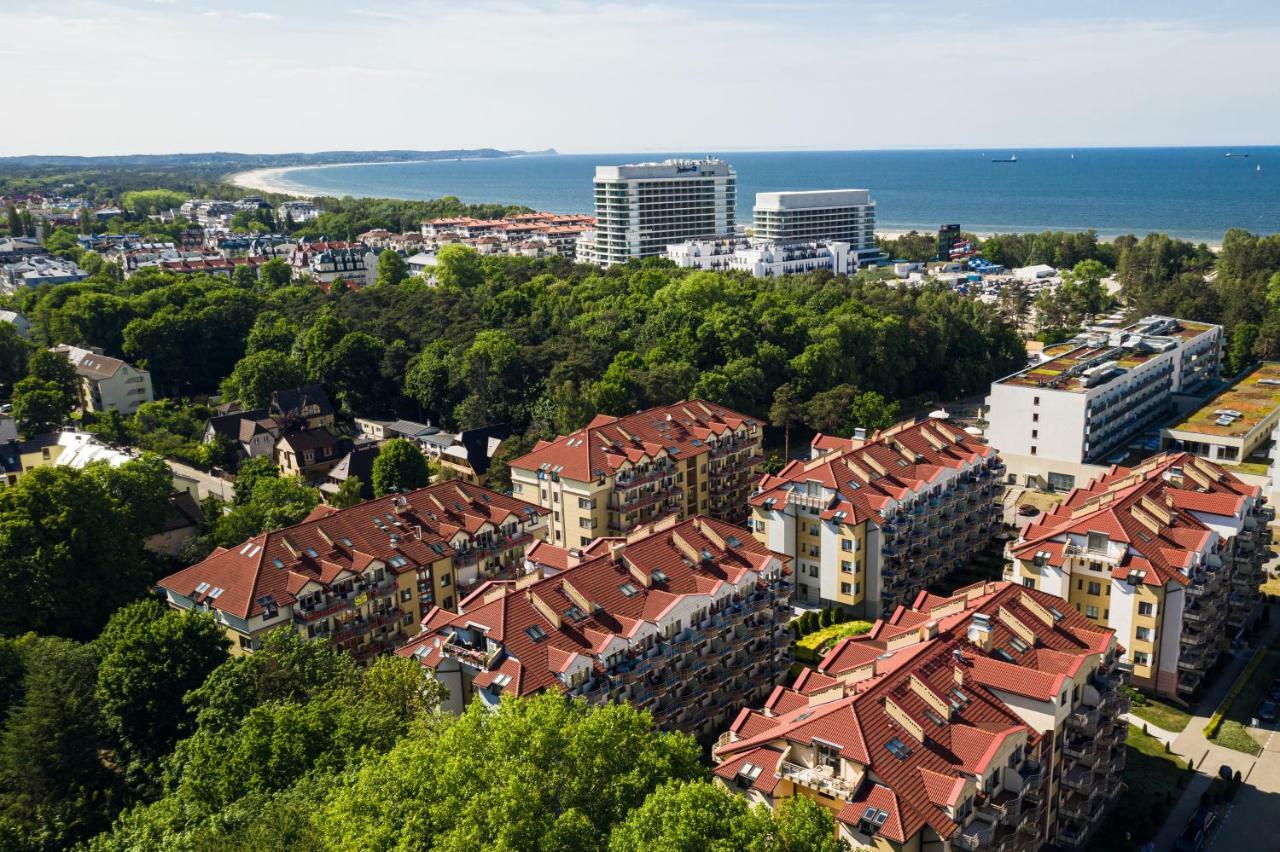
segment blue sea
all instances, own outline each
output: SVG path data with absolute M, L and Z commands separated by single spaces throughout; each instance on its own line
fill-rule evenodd
M 555 212 L 592 212 L 592 176 L 596 165 L 659 161 L 668 157 L 717 155 L 734 166 L 738 176 L 738 220 L 748 224 L 756 191 L 868 187 L 877 203 L 878 226 L 883 229 L 935 229 L 942 223 L 960 223 L 967 231 L 986 232 L 1094 229 L 1104 236 L 1161 232 L 1188 239 L 1218 242 L 1227 228 L 1240 227 L 1258 233 L 1280 233 L 1280 146 L 1231 148 L 1104 148 L 1011 150 L 916 150 L 629 154 L 550 155 L 507 158 L 299 168 L 272 178 L 275 188 L 323 194 L 423 199 L 451 195 L 467 202 L 503 202 Z M 991 162 L 1016 155 L 1017 163 Z

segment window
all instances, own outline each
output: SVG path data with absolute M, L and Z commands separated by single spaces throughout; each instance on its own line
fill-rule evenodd
M 815 565 L 809 565 L 809 575 L 815 578 L 819 576 L 819 566 Z
M 1088 534 L 1087 547 L 1090 552 L 1095 553 L 1106 553 L 1109 540 L 1105 533 L 1089 532 Z
M 853 573 L 853 566 L 851 562 L 847 560 L 842 560 L 841 564 L 841 568 L 842 572 L 847 573 Z
M 852 585 L 846 582 L 841 584 L 841 593 L 847 595 L 852 595 Z
M 1101 587 L 1099 583 L 1095 582 L 1088 582 L 1088 593 L 1091 595 L 1101 595 Z
M 1039 414 L 1040 413 L 1037 412 L 1033 413 L 1033 422 L 1039 423 Z
M 447 573 L 441 575 L 440 580 L 440 586 L 449 586 L 451 579 L 451 575 Z
M 1037 455 L 1037 447 L 1033 445 L 1030 448 L 1030 455 L 1034 456 Z
M 1077 579 L 1077 590 L 1083 590 L 1083 579 Z
M 411 589 L 405 589 L 401 591 L 400 598 L 401 602 L 405 602 L 409 601 L 411 597 L 412 591 Z
M 1133 661 L 1135 665 L 1140 665 L 1145 666 L 1150 664 L 1149 656 L 1146 652 L 1140 651 L 1133 652 Z
M 1099 611 L 1097 607 L 1092 605 L 1086 606 L 1086 616 L 1091 619 L 1095 619 L 1096 620 L 1099 616 Z
M 454 598 L 451 596 L 447 596 L 443 602 L 443 608 L 451 610 L 454 608 Z
M 1023 580 L 1023 584 L 1025 588 L 1035 589 L 1035 581 L 1033 577 L 1025 577 Z
M 1040 403 L 1040 397 L 1036 396 L 1033 399 L 1033 405 L 1038 406 Z
M 1038 439 L 1038 430 L 1034 429 L 1032 431 L 1032 436 L 1030 436 L 1034 439 Z
M 1138 627 L 1135 632 L 1136 638 L 1141 641 L 1150 641 L 1151 637 L 1151 628 L 1145 627 Z
M 1138 614 L 1141 616 L 1152 616 L 1154 611 L 1153 603 L 1147 602 L 1140 602 L 1138 608 Z
M 843 551 L 848 552 L 852 552 L 853 548 L 853 542 L 848 539 L 841 539 L 841 547 Z
M 900 760 L 904 760 L 911 754 L 911 749 L 899 738 L 895 736 L 884 745 L 889 752 Z

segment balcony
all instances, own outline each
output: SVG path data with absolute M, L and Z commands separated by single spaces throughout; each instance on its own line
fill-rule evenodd
M 828 796 L 845 801 L 852 799 L 857 789 L 857 782 L 851 783 L 835 776 L 834 770 L 829 766 L 807 767 L 782 761 L 779 765 L 779 776 L 796 784 L 822 793 Z
M 975 852 L 991 845 L 995 838 L 995 825 L 978 817 L 958 831 L 953 837 L 952 842 L 955 848 Z
M 1100 722 L 1099 712 L 1096 708 L 1082 705 L 1066 717 L 1066 725 L 1089 736 L 1093 736 L 1097 733 Z
M 1095 784 L 1094 775 L 1089 769 L 1082 766 L 1076 766 L 1063 774 L 1062 785 L 1069 789 L 1086 794 L 1091 792 Z

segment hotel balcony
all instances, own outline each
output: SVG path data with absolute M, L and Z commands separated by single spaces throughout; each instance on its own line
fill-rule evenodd
M 1076 766 L 1064 772 L 1061 782 L 1064 787 L 1082 793 L 1087 794 L 1092 791 L 1096 782 L 1092 770 L 1083 766 Z
M 1101 793 L 1095 789 L 1087 793 L 1071 793 L 1063 798 L 1058 809 L 1059 815 L 1070 819 L 1087 821 L 1090 817 Z
M 1081 765 L 1093 768 L 1099 757 L 1096 740 L 1090 737 L 1070 738 L 1064 740 L 1062 751 L 1072 765 Z

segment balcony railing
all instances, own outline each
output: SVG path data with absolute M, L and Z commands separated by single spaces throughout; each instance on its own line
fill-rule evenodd
M 855 795 L 857 785 L 836 777 L 832 768 L 827 766 L 807 767 L 782 761 L 779 765 L 779 776 L 810 789 L 816 790 L 830 796 L 847 801 Z

